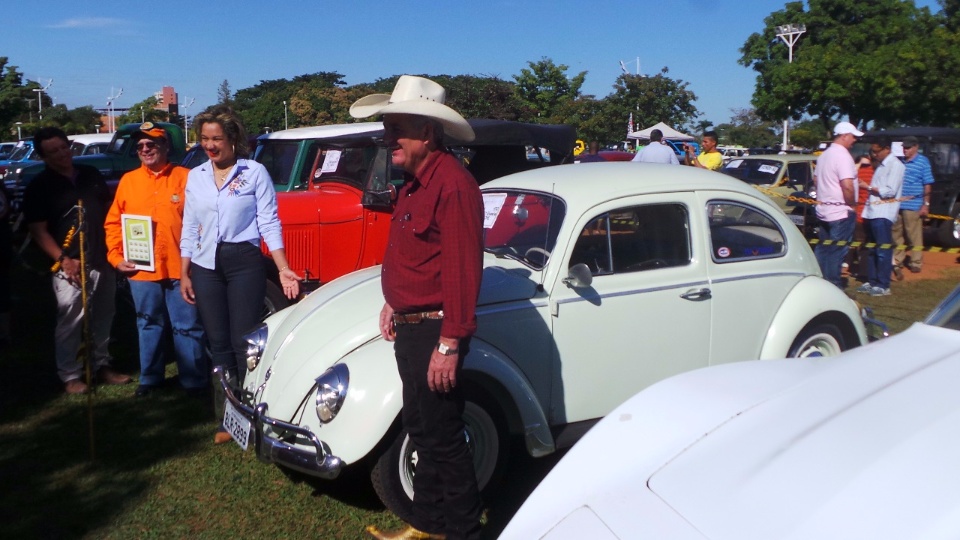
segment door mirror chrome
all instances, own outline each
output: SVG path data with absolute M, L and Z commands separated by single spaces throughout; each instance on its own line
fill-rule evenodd
M 563 282 L 570 287 L 579 288 L 589 287 L 592 283 L 592 274 L 588 266 L 583 263 L 579 263 L 570 268 L 567 277 L 563 279 Z

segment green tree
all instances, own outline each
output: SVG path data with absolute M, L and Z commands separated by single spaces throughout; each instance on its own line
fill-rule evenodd
M 310 95 L 323 94 L 322 90 L 345 86 L 343 75 L 333 72 L 319 72 L 295 77 L 291 80 L 281 79 L 263 81 L 252 87 L 238 90 L 233 97 L 233 107 L 241 118 L 250 133 L 257 133 L 266 128 L 275 130 L 311 124 L 300 118 L 299 114 L 306 110 L 304 106 L 311 101 Z M 299 94 L 304 101 L 293 108 L 294 97 Z
M 60 127 L 63 131 L 69 135 L 91 133 L 96 133 L 100 120 L 100 114 L 94 110 L 92 106 L 86 106 L 73 109 L 68 109 L 64 104 L 58 104 L 44 109 L 44 118 L 40 125 L 47 126 L 55 126 Z
M 155 96 L 151 96 L 130 107 L 126 113 L 117 116 L 115 120 L 116 126 L 120 126 L 129 123 L 140 123 L 142 118 L 143 121 L 158 122 L 166 122 L 170 121 L 170 114 L 166 111 L 156 108 L 158 101 Z
M 669 70 L 664 66 L 658 74 L 651 76 L 623 74 L 615 81 L 613 94 L 603 99 L 603 109 L 606 120 L 610 126 L 610 140 L 622 140 L 630 113 L 633 113 L 635 128 L 638 130 L 662 122 L 675 127 L 683 126 L 693 121 L 700 114 L 694 104 L 696 96 L 688 87 L 689 83 L 668 77 Z
M 514 76 L 518 104 L 521 108 L 518 120 L 536 123 L 563 123 L 576 113 L 575 101 L 581 96 L 581 89 L 587 72 L 581 72 L 570 79 L 566 74 L 568 65 L 558 65 L 544 56 L 539 62 L 528 62 L 529 69 L 523 68 L 520 74 Z
M 10 65 L 8 57 L 0 55 L 0 129 L 4 134 L 2 141 L 17 137 L 17 130 L 15 122 L 20 121 L 26 123 L 29 119 L 28 98 L 34 99 L 35 95 L 24 83 L 22 73 L 18 71 L 18 66 Z
M 218 98 L 218 103 L 223 104 L 232 105 L 232 95 L 229 83 L 226 78 L 220 85 L 217 92 Z
M 754 109 L 734 109 L 730 122 L 716 126 L 721 144 L 736 145 L 751 147 L 765 147 L 774 146 L 778 141 L 777 132 L 778 126 L 775 122 L 765 121 L 759 117 Z M 794 135 L 793 143 L 797 142 Z
M 945 15 L 933 16 L 927 8 L 918 8 L 910 0 L 808 0 L 808 10 L 801 1 L 790 2 L 766 18 L 764 31 L 750 35 L 741 49 L 740 63 L 755 70 L 758 74 L 752 103 L 760 117 L 767 120 L 781 119 L 788 115 L 797 120 L 806 115 L 819 118 L 825 128 L 841 117 L 848 117 L 854 124 L 863 125 L 871 121 L 880 126 L 901 122 L 939 121 L 955 107 L 957 97 L 945 81 L 956 80 L 956 73 L 944 78 L 943 66 L 959 66 L 955 33 L 947 31 Z M 803 24 L 807 29 L 794 47 L 793 64 L 788 62 L 788 47 L 778 40 L 776 27 L 784 24 Z M 926 98 L 932 90 L 946 100 L 942 107 L 930 110 Z

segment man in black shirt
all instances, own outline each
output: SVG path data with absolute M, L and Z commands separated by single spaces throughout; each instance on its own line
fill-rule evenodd
M 103 226 L 111 195 L 97 168 L 73 163 L 69 142 L 64 132 L 57 128 L 48 127 L 39 129 L 34 137 L 34 146 L 47 167 L 28 185 L 24 194 L 23 209 L 32 240 L 54 261 L 53 286 L 57 302 L 57 319 L 55 333 L 55 350 L 58 373 L 67 393 L 85 393 L 89 388 L 83 380 L 83 364 L 76 358 L 82 339 L 84 312 L 80 288 L 81 280 L 80 241 L 77 227 L 79 212 L 78 201 L 83 200 L 86 265 L 89 271 L 87 283 L 89 314 L 89 326 L 92 335 L 90 357 L 100 381 L 107 384 L 124 384 L 130 382 L 130 378 L 111 369 L 108 346 L 114 313 L 116 277 L 107 261 Z

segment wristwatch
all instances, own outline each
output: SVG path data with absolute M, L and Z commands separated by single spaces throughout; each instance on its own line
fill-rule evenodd
M 458 349 L 449 347 L 449 346 L 441 342 L 437 344 L 437 349 L 440 354 L 445 355 L 453 355 L 458 353 Z

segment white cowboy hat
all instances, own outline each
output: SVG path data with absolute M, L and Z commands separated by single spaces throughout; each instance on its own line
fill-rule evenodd
M 423 116 L 435 119 L 443 125 L 445 134 L 459 141 L 468 142 L 474 140 L 475 136 L 473 129 L 461 115 L 445 104 L 445 89 L 435 82 L 425 78 L 403 74 L 398 80 L 392 94 L 373 94 L 357 100 L 350 108 L 350 114 L 355 118 L 365 118 L 379 114 L 407 114 Z

